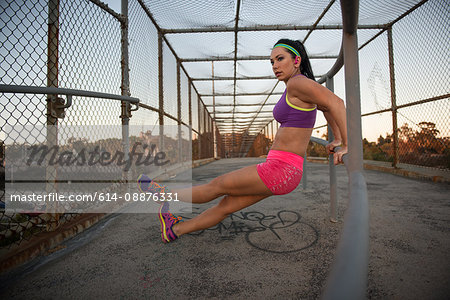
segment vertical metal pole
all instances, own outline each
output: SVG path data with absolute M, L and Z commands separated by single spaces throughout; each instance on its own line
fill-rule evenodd
M 369 247 L 369 219 L 367 189 L 363 175 L 363 160 L 361 114 L 357 31 L 359 2 L 354 0 L 341 0 L 341 7 L 343 18 L 343 49 L 345 68 L 345 85 L 347 109 L 348 153 L 346 164 L 349 180 L 350 199 L 346 213 L 342 236 L 337 248 L 336 258 L 329 276 L 323 299 L 364 299 L 366 295 Z
M 210 135 L 212 138 L 212 139 L 210 138 L 210 143 L 212 143 L 212 147 L 209 149 L 211 149 L 212 157 L 216 158 L 215 157 L 215 148 L 214 131 L 213 120 L 209 114 L 208 115 L 210 130 Z
M 124 18 L 122 19 L 121 24 L 121 71 L 122 75 L 121 82 L 121 94 L 125 96 L 130 96 L 129 83 L 129 67 L 128 44 L 128 0 L 121 0 L 121 11 Z M 124 155 L 124 159 L 126 162 L 129 158 L 129 151 L 130 147 L 129 138 L 129 118 L 131 114 L 130 108 L 130 104 L 128 102 L 122 101 L 121 106 L 121 115 L 120 117 L 122 121 L 122 143 Z M 130 182 L 130 173 L 127 171 L 123 171 L 122 177 L 126 182 Z M 131 187 L 127 184 L 128 189 Z
M 345 72 L 345 86 L 346 90 L 347 112 L 348 144 L 349 166 L 350 173 L 351 171 L 363 171 L 363 159 L 362 138 L 361 115 L 360 93 L 359 76 L 359 69 L 357 41 L 356 33 L 352 34 L 344 33 L 344 50 Z
M 272 126 L 270 121 L 266 126 L 268 134 L 269 145 L 271 143 L 272 139 Z
M 271 121 L 271 126 L 272 138 L 271 136 L 272 142 L 273 142 L 275 134 L 274 129 L 274 121 Z
M 215 83 L 214 76 L 215 78 L 214 71 L 214 61 L 212 61 L 212 84 L 213 102 L 213 133 L 214 151 L 214 158 L 217 158 L 217 147 L 216 130 L 216 126 L 215 121 L 216 117 L 215 108 Z
M 303 164 L 303 172 L 301 182 L 302 180 L 302 186 L 304 190 L 307 188 L 307 153 L 305 152 Z
M 193 154 L 192 147 L 192 137 L 193 133 L 192 128 L 192 82 L 193 81 L 189 80 L 188 85 L 188 98 L 189 120 L 189 141 L 191 156 L 191 160 L 193 160 L 192 155 Z
M 274 121 L 273 120 L 270 124 L 271 134 L 271 141 L 273 142 L 275 134 L 274 132 L 274 128 L 273 125 Z
M 212 117 L 210 115 L 210 122 L 211 130 L 212 140 L 213 146 L 211 150 L 212 154 L 213 157 L 216 158 L 216 152 L 215 154 L 216 149 L 215 144 L 215 134 L 214 121 Z
M 158 79 L 159 101 L 159 145 L 160 151 L 163 151 L 164 147 L 164 101 L 163 70 L 163 36 L 161 32 L 158 32 Z
M 206 144 L 207 148 L 207 156 L 208 158 L 211 157 L 212 142 L 210 140 L 210 121 L 208 112 L 206 108 L 206 106 L 204 106 L 205 120 L 205 132 L 206 130 L 205 138 L 207 142 Z
M 203 121 L 204 135 L 204 140 L 206 143 L 207 137 L 207 125 L 206 127 L 207 122 L 206 117 L 207 119 L 206 108 L 205 106 L 202 106 Z M 207 157 L 209 154 L 208 148 L 208 144 L 206 144 L 206 149 L 205 153 Z
M 234 157 L 235 149 L 235 136 L 234 125 L 234 121 L 232 125 L 231 143 L 231 150 L 230 152 L 231 156 L 229 157 Z
M 206 110 L 206 105 L 205 108 L 205 122 L 207 135 L 206 133 L 205 138 L 208 140 L 207 145 L 207 149 L 208 157 L 211 157 L 211 143 L 212 145 L 210 138 L 210 121 L 209 116 Z
M 177 84 L 177 109 L 178 137 L 178 142 L 177 140 L 178 146 L 178 153 L 177 157 L 181 160 L 182 150 L 182 142 L 181 144 L 182 138 L 181 134 L 182 136 L 181 125 L 182 127 L 181 120 L 181 113 L 182 115 L 181 108 L 181 63 L 178 59 L 177 62 L 177 72 L 176 76 Z
M 337 187 L 336 168 L 334 164 L 334 156 L 332 153 L 329 157 L 329 167 L 330 189 L 330 222 L 337 222 Z M 334 82 L 333 78 L 327 77 L 326 82 L 326 86 L 330 91 L 334 92 Z M 328 128 L 328 141 L 330 142 L 334 140 L 334 136 L 331 128 L 328 124 L 327 130 Z
M 199 159 L 203 158 L 202 157 L 202 153 L 201 136 L 202 136 L 201 131 L 201 103 L 197 93 L 197 112 L 198 116 L 197 120 L 198 122 L 198 147 Z
M 58 61 L 59 53 L 58 55 L 59 41 L 59 0 L 48 0 L 48 45 L 47 78 L 47 87 L 58 87 Z M 48 111 L 47 117 L 47 123 L 53 125 L 57 125 L 57 118 L 51 115 L 51 111 Z M 53 97 L 57 98 L 57 95 L 49 95 L 48 98 Z
M 48 46 L 47 69 L 47 87 L 58 87 L 58 75 L 59 69 L 58 65 L 59 49 L 59 0 L 48 0 Z M 58 145 L 58 141 L 57 137 L 58 133 L 58 120 L 54 112 L 52 103 L 56 103 L 58 95 L 47 95 L 47 120 L 46 124 L 47 138 L 47 145 L 50 149 L 53 147 Z M 57 192 L 57 185 L 56 181 L 57 177 L 57 166 L 49 163 L 48 159 L 46 159 L 46 193 L 48 194 Z M 49 212 L 53 213 L 51 221 L 47 225 L 47 231 L 55 230 L 58 225 L 59 217 L 56 213 L 57 209 L 57 203 L 50 203 L 47 206 Z
M 399 157 L 399 153 L 398 130 L 397 114 L 396 93 L 395 78 L 394 57 L 393 50 L 392 31 L 392 27 L 389 27 L 387 31 L 388 35 L 388 45 L 389 63 L 390 75 L 391 97 L 392 120 L 393 126 L 393 168 L 397 168 Z

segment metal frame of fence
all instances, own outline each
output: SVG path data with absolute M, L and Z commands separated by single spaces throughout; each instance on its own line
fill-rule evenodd
M 193 159 L 201 159 L 216 156 L 222 156 L 223 148 L 219 144 L 218 153 L 214 153 L 213 141 L 218 132 L 217 128 L 212 126 L 213 119 L 207 109 L 187 72 L 181 63 L 181 61 L 165 36 L 163 31 L 155 21 L 142 0 L 138 0 L 139 5 L 156 29 L 158 37 L 158 88 L 159 98 L 158 107 L 152 106 L 142 103 L 138 104 L 141 108 L 157 112 L 159 120 L 159 125 L 163 126 L 165 124 L 164 117 L 176 121 L 178 125 L 183 125 L 191 128 L 192 132 L 198 135 L 198 141 L 193 148 Z M 176 63 L 176 87 L 177 94 L 176 98 L 177 108 L 176 116 L 166 111 L 165 110 L 164 87 L 164 61 L 163 48 L 165 44 L 168 47 L 171 53 L 175 57 Z M 188 111 L 189 117 L 187 123 L 181 119 L 182 110 L 181 105 L 182 99 L 180 85 L 180 77 L 181 72 L 187 76 L 189 89 L 188 104 Z M 193 124 L 193 118 L 192 101 L 192 91 L 194 91 L 194 99 L 197 95 L 197 106 L 198 108 L 197 117 L 198 124 Z M 128 10 L 128 1 L 122 0 L 122 10 Z M 194 126 L 199 128 L 195 130 Z M 207 130 L 208 128 L 213 130 Z
M 188 127 L 192 133 L 189 137 L 192 147 L 192 159 L 195 160 L 220 156 L 224 156 L 224 148 L 219 132 L 213 123 L 212 117 L 175 52 L 158 26 L 151 17 L 142 1 L 134 2 L 139 7 L 132 7 L 143 11 L 152 22 L 157 33 L 158 45 L 158 101 L 153 106 L 132 96 L 133 86 L 130 80 L 130 65 L 129 32 L 130 22 L 128 14 L 129 4 L 127 0 L 122 0 L 122 12 L 119 14 L 100 1 L 96 0 L 88 1 L 113 17 L 111 23 L 119 28 L 120 64 L 120 95 L 93 90 L 88 90 L 65 88 L 60 87 L 61 52 L 60 45 L 61 41 L 60 14 L 60 0 L 49 0 L 47 4 L 47 19 L 48 23 L 47 40 L 47 53 L 46 86 L 7 84 L 0 84 L 0 95 L 5 101 L 9 98 L 27 94 L 36 95 L 42 94 L 47 96 L 47 112 L 42 111 L 42 115 L 47 116 L 47 120 L 37 122 L 44 122 L 48 125 L 57 125 L 59 121 L 67 119 L 67 113 L 83 109 L 89 109 L 93 102 L 72 101 L 73 97 L 79 97 L 95 99 L 115 100 L 121 101 L 120 109 L 115 116 L 121 119 L 124 159 L 127 159 L 129 151 L 129 138 L 128 125 L 133 124 L 133 115 L 145 115 L 151 112 L 157 112 L 157 121 L 160 126 L 173 121 L 178 125 Z M 0 236 L 3 250 L 10 248 L 14 249 L 37 233 L 44 231 L 54 231 L 66 222 L 72 220 L 77 214 L 34 214 L 27 215 L 15 214 L 9 215 L 2 211 Z M 169 53 L 175 57 L 176 63 L 176 106 L 175 110 L 168 109 L 167 103 L 173 99 L 165 99 L 164 57 L 163 52 L 164 47 L 168 48 Z M 56 133 L 47 132 L 48 142 L 52 145 L 57 144 Z M 48 170 L 46 180 L 50 182 L 55 178 L 56 170 Z M 182 76 L 187 79 L 187 88 L 182 96 L 181 87 Z M 18 120 L 9 119 L 3 119 L 4 123 L 14 126 Z M 4 145 L 2 140 L 2 162 L 4 162 Z M 49 192 L 56 188 L 49 185 Z M 66 101 L 58 95 L 66 95 Z M 2 197 L 5 195 L 2 189 Z M 73 77 L 77 76 L 74 71 Z M 215 147 L 214 138 L 217 142 Z

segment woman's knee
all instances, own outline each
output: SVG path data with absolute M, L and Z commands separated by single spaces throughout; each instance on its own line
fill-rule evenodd
M 223 176 L 220 176 L 215 178 L 208 183 L 208 188 L 210 189 L 218 196 L 224 195 L 225 193 L 224 179 Z
M 222 199 L 221 199 L 217 206 L 217 207 L 224 216 L 228 216 L 236 211 L 236 209 L 233 204 L 233 201 L 231 201 L 230 196 L 226 196 Z

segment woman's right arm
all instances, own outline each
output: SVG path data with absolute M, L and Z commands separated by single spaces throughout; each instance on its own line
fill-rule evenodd
M 330 124 L 335 135 L 335 143 L 340 139 L 341 148 L 334 154 L 334 163 L 337 164 L 342 162 L 343 155 L 347 153 L 347 138 L 346 115 L 346 108 L 343 100 L 341 99 L 328 89 L 314 81 L 305 78 L 297 77 L 288 81 L 287 86 L 290 97 L 293 96 L 307 103 L 316 104 L 319 110 L 323 111 L 327 120 Z M 332 144 L 328 147 L 331 148 Z

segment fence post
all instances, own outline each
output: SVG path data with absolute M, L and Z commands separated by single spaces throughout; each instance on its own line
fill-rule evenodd
M 211 156 L 215 158 L 215 146 L 214 129 L 214 123 L 213 119 L 209 113 L 208 114 L 209 119 L 210 133 L 209 132 L 210 140 L 210 144 L 212 144 L 212 147 L 210 149 Z
M 303 163 L 303 167 L 302 182 L 302 186 L 304 190 L 307 188 L 307 153 L 305 150 L 305 154 Z
M 123 18 L 121 21 L 121 94 L 124 96 L 130 96 L 129 83 L 129 66 L 128 43 L 128 0 L 121 0 L 121 11 Z M 126 162 L 129 158 L 129 150 L 130 146 L 129 139 L 129 119 L 131 115 L 131 110 L 130 103 L 126 101 L 121 101 L 121 113 L 120 117 L 122 121 L 122 146 L 124 153 L 124 159 Z M 123 171 L 122 175 L 122 179 L 128 182 L 131 180 L 129 171 Z M 130 188 L 129 184 L 125 185 Z
M 275 135 L 274 125 L 274 121 L 271 121 L 271 124 L 272 136 L 271 135 L 272 139 L 271 137 L 272 142 L 273 142 Z
M 214 150 L 214 158 L 217 158 L 218 149 L 217 148 L 216 129 L 216 121 L 215 100 L 215 82 L 214 65 L 214 61 L 212 61 L 212 81 L 213 107 L 213 124 L 212 122 L 213 129 L 212 127 L 213 132 Z
M 336 168 L 334 164 L 334 156 L 332 153 L 329 157 L 329 167 L 330 189 L 330 222 L 337 222 L 337 187 Z M 330 91 L 334 92 L 334 81 L 332 77 L 326 77 L 326 86 Z M 327 128 L 328 130 L 328 141 L 330 142 L 334 140 L 334 135 L 329 124 Z
M 271 121 L 268 125 L 267 123 L 268 133 L 269 131 L 268 137 L 270 147 L 272 144 L 273 131 L 272 130 L 272 123 Z
M 47 87 L 58 87 L 58 78 L 59 68 L 58 64 L 59 50 L 59 0 L 48 0 L 48 42 L 47 73 Z M 54 105 L 58 99 L 58 95 L 47 95 L 47 119 L 46 123 L 47 145 L 50 149 L 53 147 L 58 145 L 58 120 L 54 110 Z M 48 194 L 57 192 L 57 185 L 56 181 L 57 177 L 57 164 L 50 164 L 48 158 L 46 158 L 46 193 Z M 58 227 L 59 219 L 59 215 L 56 213 L 57 209 L 57 203 L 50 203 L 48 206 L 48 210 L 51 214 L 51 220 L 47 223 L 46 228 L 49 231 L 53 231 Z
M 204 147 L 205 153 L 205 158 L 207 158 L 209 154 L 209 149 L 208 149 L 210 145 L 207 142 L 208 131 L 207 130 L 207 116 L 208 116 L 206 112 L 206 108 L 202 103 L 202 110 L 203 120 L 204 136 L 204 140 L 206 143 L 206 147 Z
M 177 128 L 178 132 L 178 139 L 177 143 L 178 149 L 178 153 L 177 158 L 178 156 L 180 160 L 181 159 L 182 151 L 182 134 L 181 125 L 182 127 L 181 120 L 182 116 L 181 118 L 182 113 L 181 108 L 181 63 L 177 58 L 177 71 L 176 75 L 177 85 L 177 124 L 178 124 Z
M 202 157 L 202 145 L 201 136 L 202 138 L 201 129 L 201 116 L 200 118 L 201 106 L 200 108 L 201 103 L 198 94 L 197 95 L 197 110 L 198 134 L 198 159 L 201 159 Z
M 390 76 L 391 98 L 392 121 L 393 123 L 393 168 L 397 168 L 399 157 L 399 151 L 398 132 L 397 115 L 396 92 L 395 80 L 394 57 L 393 50 L 392 31 L 392 27 L 387 28 L 388 38 L 388 44 L 389 64 Z
M 192 121 L 192 82 L 189 78 L 188 83 L 188 115 L 189 133 L 189 137 L 188 137 L 190 148 L 191 146 L 191 160 L 193 160 L 192 137 L 193 134 Z
M 159 112 L 158 110 L 159 116 L 159 143 L 160 149 L 164 149 L 164 104 L 163 77 L 163 35 L 159 30 L 158 33 L 158 79 L 159 101 Z

